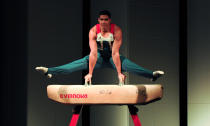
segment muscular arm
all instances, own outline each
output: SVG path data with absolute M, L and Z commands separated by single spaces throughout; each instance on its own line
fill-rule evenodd
M 121 64 L 119 51 L 122 43 L 122 33 L 121 29 L 117 26 L 115 26 L 114 41 L 112 49 L 112 55 L 113 61 L 116 67 L 118 74 L 118 75 L 121 74 Z
M 90 48 L 89 63 L 89 74 L 92 75 L 93 71 L 94 68 L 97 60 L 97 51 L 96 36 L 96 29 L 94 25 L 93 29 L 92 27 L 89 33 L 89 44 Z

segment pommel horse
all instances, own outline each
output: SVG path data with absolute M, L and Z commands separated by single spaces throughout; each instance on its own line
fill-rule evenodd
M 134 105 L 147 104 L 161 99 L 163 95 L 163 88 L 161 84 L 149 85 L 145 84 L 135 85 L 120 85 L 122 86 L 116 85 L 88 85 L 84 84 L 86 85 L 48 85 L 47 88 L 47 92 L 48 98 L 60 103 L 68 104 L 73 105 L 77 105 L 73 111 L 73 115 L 69 124 L 69 126 L 76 126 L 77 124 L 78 119 L 83 107 L 83 105 L 94 105 L 98 104 L 109 105 L 128 105 L 129 111 L 131 115 L 133 122 L 135 126 L 141 126 L 141 123 L 137 114 L 138 110 Z

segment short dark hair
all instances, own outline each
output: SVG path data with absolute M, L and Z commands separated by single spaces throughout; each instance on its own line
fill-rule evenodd
M 107 15 L 110 19 L 111 17 L 111 13 L 107 10 L 102 10 L 100 11 L 98 16 L 100 17 L 102 15 Z

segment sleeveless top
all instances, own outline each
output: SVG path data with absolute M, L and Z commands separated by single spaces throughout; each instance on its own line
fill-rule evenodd
M 96 39 L 98 51 L 101 55 L 103 58 L 107 58 L 107 59 L 111 57 L 112 53 L 112 47 L 114 40 L 114 28 L 115 24 L 111 24 L 111 29 L 108 37 L 104 37 L 101 35 L 100 24 L 97 24 L 96 27 L 97 33 L 97 37 Z

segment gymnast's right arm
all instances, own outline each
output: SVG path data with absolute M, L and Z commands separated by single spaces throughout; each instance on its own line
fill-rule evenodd
M 92 78 L 92 76 L 93 70 L 95 66 L 97 59 L 97 50 L 96 35 L 96 26 L 95 26 L 92 28 L 91 29 L 89 33 L 89 44 L 90 48 L 89 63 L 89 76 L 90 74 Z

